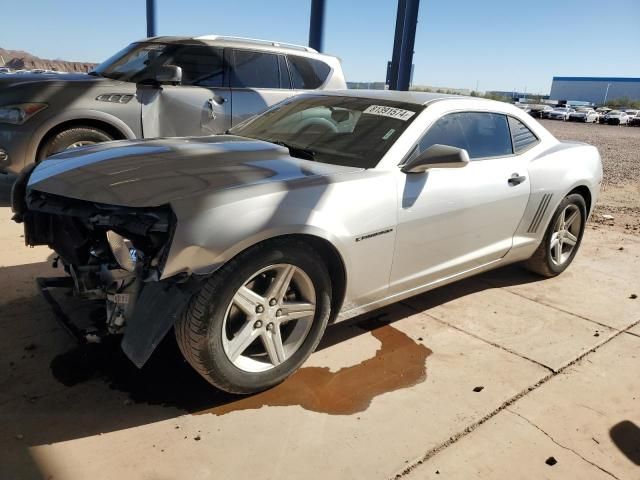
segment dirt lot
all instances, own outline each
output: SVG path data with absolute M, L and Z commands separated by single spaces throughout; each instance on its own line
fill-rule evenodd
M 417 479 L 638 479 L 640 468 L 640 292 L 640 240 L 637 229 L 639 216 L 638 129 L 544 122 L 557 136 L 599 144 L 605 163 L 605 188 L 597 212 L 613 214 L 615 220 L 604 222 L 596 215 L 573 265 L 560 277 L 545 281 L 514 266 L 472 278 L 329 328 L 318 350 L 292 378 L 268 392 L 250 397 L 229 396 L 213 390 L 182 361 L 171 335 L 141 371 L 132 366 L 115 345 L 78 346 L 60 325 L 35 285 L 35 277 L 60 275 L 51 268 L 52 253 L 45 247 L 24 248 L 21 227 L 10 221 L 7 181 L 0 178 L 0 479 L 21 479 L 255 479 L 400 478 Z M 66 312 L 75 318 L 91 319 L 92 312 L 83 310 L 62 292 L 55 293 Z
M 543 125 L 554 134 L 559 140 L 573 140 L 585 142 L 597 146 L 603 159 L 604 181 L 602 192 L 592 219 L 592 224 L 605 225 L 612 225 L 620 229 L 640 233 L 640 128 L 634 127 L 587 124 L 549 120 L 542 120 Z M 602 219 L 602 215 L 614 215 L 614 221 Z

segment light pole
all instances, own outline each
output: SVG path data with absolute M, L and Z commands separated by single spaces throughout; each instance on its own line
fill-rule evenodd
M 317 51 L 322 52 L 323 50 L 324 24 L 325 20 L 325 11 L 326 9 L 325 0 L 312 0 L 311 7 L 309 35 L 309 46 Z
M 156 36 L 156 0 L 146 0 L 146 7 L 147 29 L 147 37 L 152 37 Z
M 611 83 L 607 83 L 607 85 L 604 98 L 603 105 L 607 106 L 606 105 L 606 103 L 609 89 L 611 85 Z

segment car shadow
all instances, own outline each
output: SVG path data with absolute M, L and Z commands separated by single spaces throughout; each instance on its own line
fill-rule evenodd
M 330 401 L 350 400 L 356 407 L 335 407 L 322 405 L 322 395 L 318 395 L 310 409 L 330 413 L 349 414 L 366 408 L 374 396 L 421 382 L 426 378 L 425 364 L 431 352 L 426 345 L 393 328 L 394 323 L 450 300 L 495 287 L 494 278 L 499 277 L 502 283 L 510 285 L 533 282 L 538 278 L 516 267 L 507 267 L 490 274 L 468 279 L 421 295 L 427 308 L 419 310 L 396 304 L 328 327 L 318 352 L 348 342 L 362 335 L 372 334 L 381 343 L 375 358 L 384 362 L 372 362 L 365 359 L 358 365 L 333 372 L 315 367 L 300 368 L 302 381 L 292 377 L 275 389 L 249 397 L 228 394 L 214 388 L 199 376 L 182 358 L 173 335 L 167 335 L 145 367 L 139 370 L 123 354 L 117 341 L 81 345 L 70 348 L 68 339 L 47 345 L 35 360 L 28 357 L 24 361 L 38 361 L 38 366 L 28 374 L 11 376 L 1 381 L 15 394 L 9 400 L 0 402 L 0 417 L 5 425 L 4 434 L 23 436 L 30 445 L 45 444 L 89 436 L 174 418 L 186 413 L 208 412 L 220 415 L 236 410 L 274 404 L 308 404 L 309 391 L 328 388 L 334 382 L 344 385 L 354 382 L 354 388 L 334 390 Z M 0 303 L 0 326 L 7 336 L 3 344 L 27 345 L 50 341 L 43 333 L 56 326 L 53 313 L 45 311 L 43 299 L 37 294 Z M 18 266 L 0 268 L 0 274 L 21 281 L 33 276 L 36 270 Z M 18 332 L 5 326 L 18 316 L 25 327 Z M 20 393 L 41 383 L 44 390 L 34 395 Z M 364 388 L 371 382 L 383 386 L 375 390 Z

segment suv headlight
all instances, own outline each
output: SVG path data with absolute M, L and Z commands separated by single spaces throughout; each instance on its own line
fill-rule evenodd
M 25 103 L 21 104 L 0 106 L 0 123 L 5 123 L 17 125 L 21 125 L 34 115 L 48 107 L 48 105 L 44 103 Z

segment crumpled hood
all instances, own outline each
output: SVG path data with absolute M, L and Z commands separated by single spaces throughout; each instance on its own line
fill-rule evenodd
M 38 165 L 29 178 L 28 189 L 97 203 L 136 207 L 146 207 L 164 205 L 176 200 L 225 189 L 267 182 L 283 182 L 308 177 L 361 170 L 355 168 L 324 164 L 291 157 L 287 149 L 271 143 L 227 135 L 195 137 L 112 142 L 71 150 L 54 156 Z

